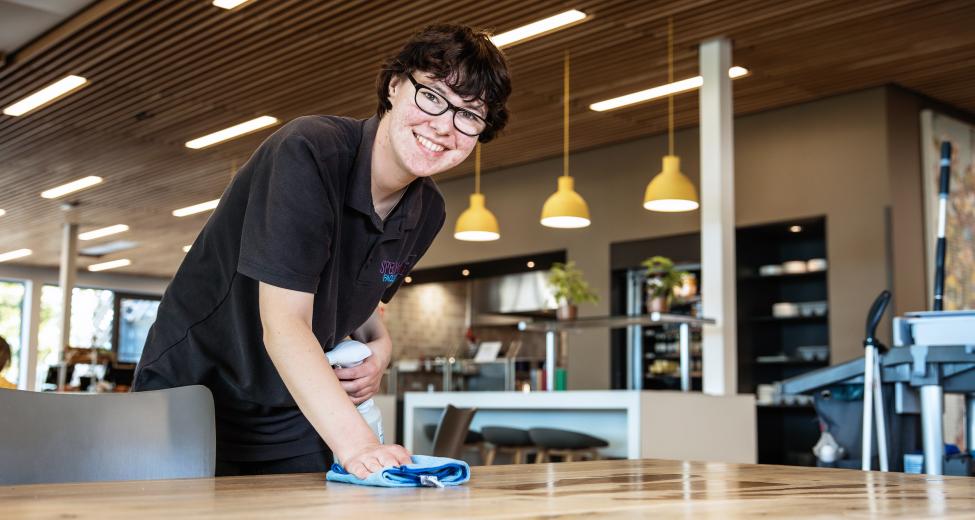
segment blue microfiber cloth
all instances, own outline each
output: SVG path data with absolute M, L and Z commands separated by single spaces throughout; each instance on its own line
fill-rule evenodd
M 419 455 L 413 455 L 411 464 L 384 468 L 371 474 L 365 479 L 360 479 L 348 472 L 338 463 L 333 464 L 331 469 L 326 476 L 327 481 L 340 482 L 361 485 L 384 487 L 439 487 L 459 485 L 468 481 L 470 477 L 470 467 L 465 461 L 448 458 Z

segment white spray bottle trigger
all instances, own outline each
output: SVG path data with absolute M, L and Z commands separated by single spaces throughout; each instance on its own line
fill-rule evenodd
M 346 340 L 338 344 L 330 351 L 325 354 L 331 366 L 342 368 L 349 368 L 360 365 L 364 360 L 372 355 L 371 349 L 363 343 L 353 340 Z
M 346 340 L 338 344 L 330 351 L 326 353 L 329 364 L 334 367 L 341 368 L 350 368 L 360 365 L 364 360 L 372 355 L 372 350 L 366 345 L 356 340 Z M 382 444 L 384 440 L 381 412 L 374 404 L 373 400 L 369 399 L 359 404 L 357 409 Z

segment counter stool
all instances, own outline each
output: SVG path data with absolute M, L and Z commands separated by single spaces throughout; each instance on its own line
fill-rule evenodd
M 490 444 L 484 461 L 484 465 L 492 465 L 498 452 L 512 455 L 513 463 L 520 464 L 527 462 L 528 453 L 533 453 L 537 450 L 529 435 L 528 431 L 521 429 L 499 426 L 483 426 L 481 431 L 485 441 Z
M 564 462 L 568 462 L 585 459 L 596 460 L 600 459 L 597 448 L 608 447 L 608 442 L 603 439 L 583 433 L 560 429 L 544 428 L 533 428 L 528 431 L 531 440 L 538 448 L 539 452 L 535 463 L 550 461 L 552 455 L 561 456 Z

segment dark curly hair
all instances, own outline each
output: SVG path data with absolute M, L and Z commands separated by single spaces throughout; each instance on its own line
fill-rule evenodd
M 506 103 L 511 91 L 511 86 L 507 61 L 503 53 L 489 40 L 489 33 L 462 25 L 436 24 L 425 27 L 411 37 L 398 53 L 385 61 L 377 78 L 378 109 L 376 114 L 381 118 L 392 106 L 388 98 L 388 88 L 393 77 L 419 71 L 427 72 L 444 83 L 466 101 L 481 100 L 485 103 L 487 127 L 479 136 L 479 142 L 488 143 L 506 126 L 509 116 Z

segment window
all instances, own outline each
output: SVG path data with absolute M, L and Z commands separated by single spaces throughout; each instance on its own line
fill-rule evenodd
M 114 294 L 111 290 L 80 288 L 75 287 L 72 293 L 71 333 L 69 343 L 71 347 L 112 349 L 112 331 L 114 315 Z M 57 286 L 46 285 L 42 287 L 41 302 L 41 316 L 38 334 L 37 383 L 39 390 L 45 388 L 49 367 L 58 364 L 61 353 L 60 338 L 61 289 Z
M 154 298 L 133 297 L 118 295 L 119 303 L 117 358 L 118 363 L 138 363 L 150 328 L 156 318 L 159 300 Z
M 7 368 L 0 373 L 0 375 L 12 383 L 18 383 L 20 369 L 20 360 L 23 342 L 22 337 L 23 307 L 25 292 L 25 286 L 22 282 L 0 281 L 0 334 L 9 344 L 11 348 L 11 361 Z

